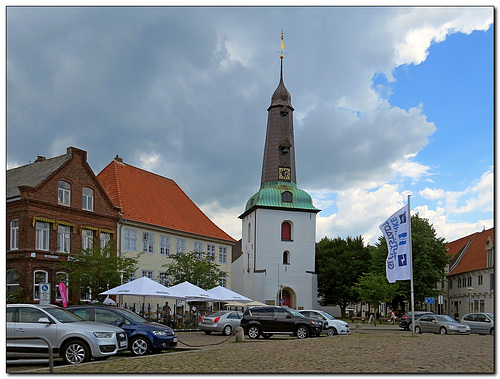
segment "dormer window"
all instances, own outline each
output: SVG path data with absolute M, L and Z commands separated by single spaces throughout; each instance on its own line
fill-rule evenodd
M 58 184 L 58 204 L 66 206 L 70 206 L 71 185 L 67 182 L 63 181 L 59 181 Z
M 289 191 L 285 191 L 283 192 L 282 193 L 282 202 L 291 203 L 292 203 L 293 199 L 293 196 L 291 192 Z

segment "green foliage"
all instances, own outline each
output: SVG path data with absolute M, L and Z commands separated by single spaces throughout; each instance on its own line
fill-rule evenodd
M 26 301 L 22 295 L 22 289 L 20 288 L 18 288 L 15 292 L 11 292 L 7 293 L 6 299 L 6 303 L 10 304 L 13 303 L 22 303 L 26 302 Z
M 370 303 L 376 312 L 380 304 L 384 302 L 390 302 L 394 298 L 397 289 L 389 283 L 384 275 L 372 273 L 368 273 L 363 275 L 355 285 L 354 288 L 359 295 L 361 300 Z
M 215 263 L 215 258 L 203 252 L 190 252 L 188 253 L 171 255 L 172 263 L 164 264 L 165 270 L 162 278 L 169 281 L 167 285 L 172 286 L 187 281 L 200 287 L 206 290 L 218 286 L 222 278 L 226 278 L 227 274 Z
M 349 237 L 345 240 L 340 238 L 332 239 L 325 237 L 316 245 L 316 270 L 318 274 L 318 294 L 322 305 L 334 304 L 341 307 L 342 316 L 345 312 L 345 307 L 351 303 L 355 303 L 359 301 L 359 294 L 354 290 L 354 285 L 358 280 L 361 275 L 369 271 L 370 259 L 370 248 L 364 245 L 362 236 L 354 238 Z
M 139 255 L 132 258 L 129 257 L 121 258 L 117 256 L 115 245 L 112 240 L 102 249 L 96 245 L 87 249 L 82 249 L 71 253 L 67 262 L 60 262 L 69 274 L 69 290 L 81 293 L 90 292 L 92 299 L 97 299 L 100 293 L 120 285 L 121 283 L 121 275 L 123 272 L 123 282 L 127 281 L 137 269 L 137 264 L 139 260 Z
M 412 243 L 413 267 L 414 293 L 416 306 L 420 303 L 424 302 L 425 297 L 436 297 L 442 293 L 436 286 L 445 278 L 445 268 L 448 263 L 448 258 L 446 248 L 446 244 L 443 238 L 438 238 L 435 230 L 428 220 L 421 217 L 417 214 L 411 217 Z M 376 249 L 372 252 L 372 272 L 385 275 L 385 262 L 388 252 L 385 238 L 380 237 L 376 245 Z M 404 302 L 411 302 L 411 291 L 410 280 L 405 281 L 398 281 L 391 285 L 395 286 L 398 293 L 395 297 L 392 305 L 395 310 L 398 305 L 404 310 Z

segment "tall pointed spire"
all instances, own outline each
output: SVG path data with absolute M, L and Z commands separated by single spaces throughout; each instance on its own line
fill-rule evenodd
M 261 187 L 265 182 L 275 182 L 279 181 L 296 183 L 294 144 L 293 121 L 293 113 L 294 109 L 291 104 L 291 96 L 284 84 L 283 75 L 283 56 L 284 52 L 283 31 L 281 37 L 280 72 L 280 79 L 279 84 L 272 96 L 270 107 L 268 109 L 268 118 L 261 183 Z
M 243 218 L 257 208 L 264 208 L 283 209 L 297 211 L 308 211 L 316 213 L 321 211 L 314 207 L 311 196 L 301 189 L 297 188 L 295 162 L 293 120 L 293 113 L 294 109 L 291 104 L 291 96 L 284 84 L 283 75 L 283 65 L 284 45 L 282 32 L 281 39 L 280 68 L 280 78 L 279 83 L 271 98 L 271 104 L 268 109 L 268 118 L 265 143 L 260 190 L 248 200 L 243 214 L 238 217 Z

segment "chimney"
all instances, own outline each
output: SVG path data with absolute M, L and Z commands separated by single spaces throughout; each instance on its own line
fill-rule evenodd
M 46 157 L 38 154 L 37 156 L 37 160 L 36 158 L 35 163 L 38 162 L 45 161 L 46 159 Z
M 123 164 L 123 159 L 117 155 L 116 156 L 114 160 L 119 163 Z

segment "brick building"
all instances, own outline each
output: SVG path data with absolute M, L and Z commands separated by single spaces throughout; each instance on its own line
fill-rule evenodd
M 67 284 L 67 275 L 58 263 L 66 260 L 72 251 L 99 243 L 102 247 L 111 239 L 116 240 L 117 225 L 119 220 L 119 210 L 112 202 L 87 162 L 87 152 L 70 146 L 66 154 L 49 159 L 39 156 L 34 163 L 8 170 L 6 177 L 6 200 L 7 234 L 6 273 L 7 295 L 19 294 L 22 300 L 30 303 L 39 301 L 40 283 L 51 283 L 51 303 L 58 303 L 61 298 L 57 287 L 60 282 Z M 69 302 L 76 303 L 81 300 L 81 293 L 69 293 Z

